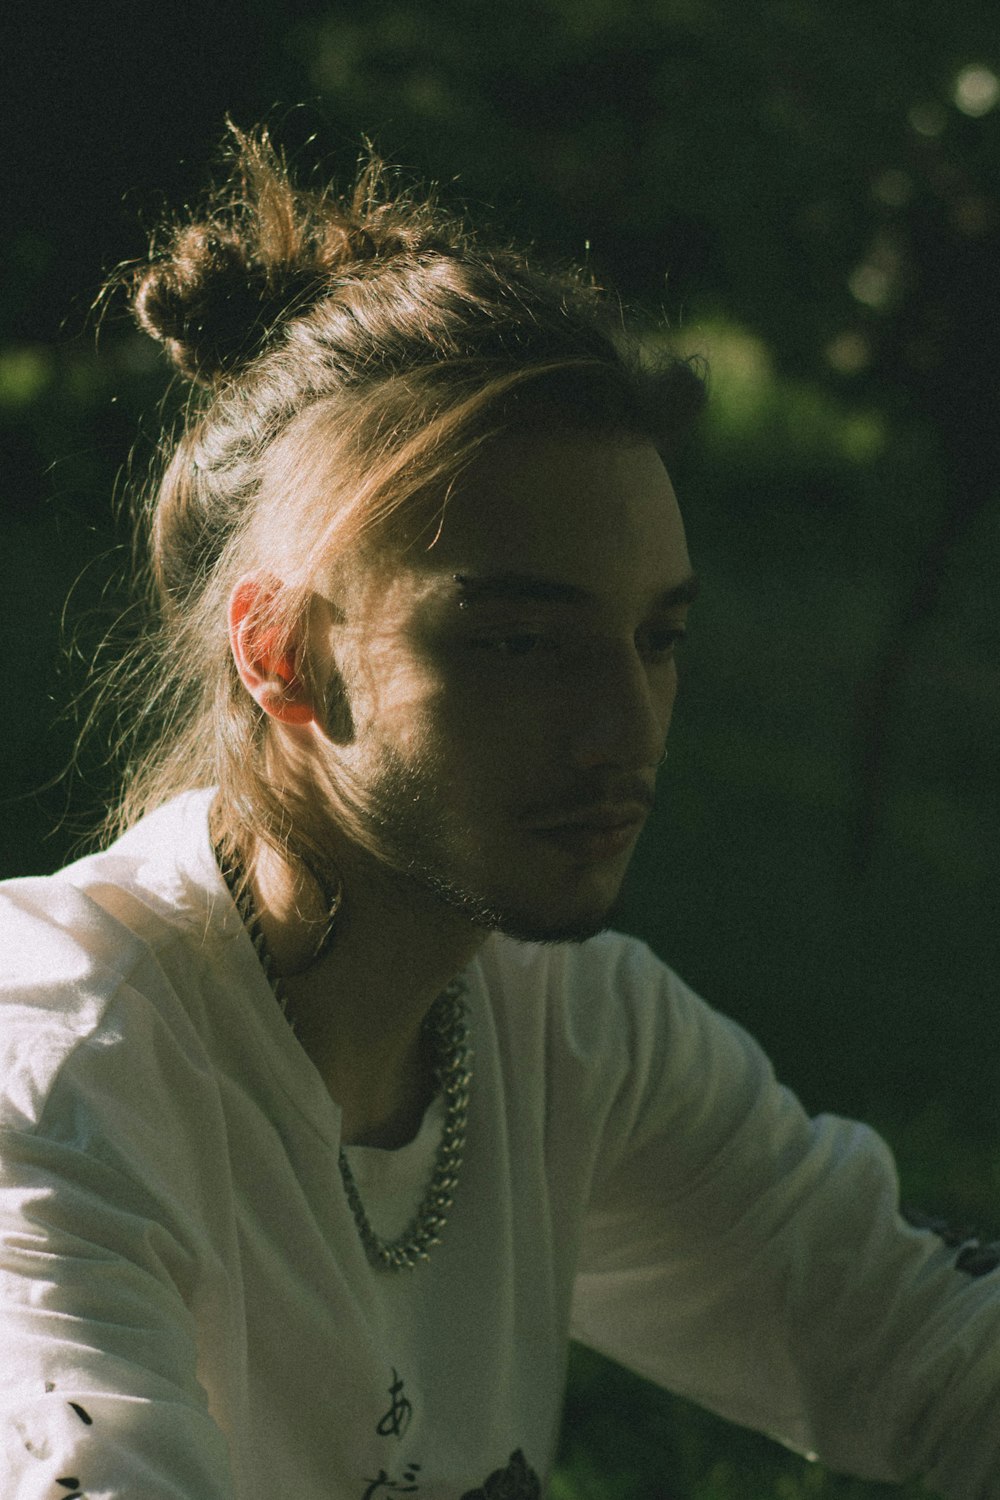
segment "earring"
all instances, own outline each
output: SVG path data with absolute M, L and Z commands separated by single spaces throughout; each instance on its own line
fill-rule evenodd
M 656 763 L 656 769 L 661 768 L 667 760 L 668 752 L 666 748 L 664 748 L 663 753 Z

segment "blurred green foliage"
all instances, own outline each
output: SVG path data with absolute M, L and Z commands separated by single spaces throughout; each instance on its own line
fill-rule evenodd
M 250 0 L 247 4 L 118 14 L 115 4 L 53 24 L 40 10 L 9 37 L 5 137 L 20 167 L 18 208 L 1 230 L 6 281 L 0 319 L 5 732 L 1 873 L 41 872 L 63 861 L 107 790 L 99 735 L 85 750 L 70 790 L 51 784 L 71 755 L 74 700 L 128 603 L 129 532 L 116 510 L 153 455 L 166 377 L 156 355 L 111 307 L 99 340 L 88 308 L 108 267 L 142 252 L 149 223 L 199 190 L 227 110 L 242 123 L 267 116 L 294 159 L 350 173 L 361 134 L 494 224 L 619 286 L 653 343 L 664 337 L 711 360 L 713 404 L 674 472 L 705 592 L 695 612 L 662 802 L 635 863 L 620 915 L 707 996 L 756 1032 L 808 1106 L 861 1114 L 883 1128 L 897 1150 L 906 1198 L 997 1230 L 997 783 L 1000 321 L 1000 47 L 992 2 L 761 0 L 507 0 L 502 11 L 471 0 Z M 580 1350 L 574 1361 L 555 1499 L 735 1500 L 875 1497 L 889 1490 L 836 1477 L 678 1403 Z

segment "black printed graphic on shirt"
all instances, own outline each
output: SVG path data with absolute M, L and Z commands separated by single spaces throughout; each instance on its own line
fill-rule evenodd
M 86 1500 L 82 1483 L 78 1475 L 62 1475 L 54 1480 L 55 1489 L 54 1494 L 56 1500 Z M 68 1404 L 78 1419 L 86 1426 L 93 1426 L 93 1419 L 87 1410 L 78 1403 L 71 1400 Z M 54 1381 L 46 1381 L 44 1388 L 46 1395 L 52 1394 L 56 1389 Z M 25 1445 L 28 1452 L 35 1453 L 36 1449 L 30 1439 L 25 1439 Z
M 407 1462 L 394 1462 L 389 1469 L 380 1466 L 377 1474 L 362 1481 L 365 1487 L 360 1500 L 376 1500 L 380 1496 L 415 1495 L 419 1492 L 421 1464 L 413 1459 Z M 405 1381 L 393 1366 L 388 1387 L 389 1405 L 375 1423 L 375 1433 L 381 1438 L 393 1438 L 401 1442 L 413 1417 L 413 1406 L 404 1389 Z
M 540 1480 L 535 1472 L 528 1464 L 522 1451 L 518 1449 L 511 1454 L 509 1462 L 505 1468 L 497 1470 L 490 1474 L 481 1487 L 466 1492 L 460 1500 L 540 1500 L 541 1492 Z
M 511 1453 L 507 1466 L 492 1472 L 480 1486 L 465 1492 L 460 1500 L 541 1500 L 541 1481 L 528 1463 L 522 1450 L 518 1449 Z M 377 1474 L 362 1481 L 365 1486 L 359 1500 L 377 1500 L 381 1497 L 419 1494 L 421 1478 L 421 1463 L 412 1460 L 394 1463 L 390 1468 L 380 1467 Z M 375 1433 L 382 1438 L 394 1438 L 401 1442 L 413 1418 L 413 1406 L 405 1391 L 405 1380 L 393 1367 L 388 1387 L 389 1405 L 375 1424 Z
M 925 1213 L 905 1205 L 901 1211 L 905 1221 L 915 1228 L 929 1231 L 935 1234 L 945 1246 L 956 1251 L 954 1262 L 956 1269 L 972 1277 L 984 1276 L 1000 1268 L 1000 1241 L 984 1242 L 976 1231 L 968 1227 L 954 1227 L 945 1220 Z
M 385 1469 L 381 1469 L 375 1478 L 367 1481 L 367 1487 L 363 1493 L 362 1500 L 373 1500 L 380 1495 L 393 1495 L 416 1494 L 420 1488 L 418 1478 L 420 1464 L 411 1463 L 402 1467 L 399 1477 L 390 1476 Z
M 381 1436 L 394 1436 L 401 1439 L 405 1433 L 412 1417 L 412 1404 L 403 1393 L 404 1382 L 393 1367 L 392 1380 L 389 1390 L 391 1404 L 376 1426 L 376 1432 Z

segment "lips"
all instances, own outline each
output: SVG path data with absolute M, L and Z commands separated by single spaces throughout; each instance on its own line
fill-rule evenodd
M 589 861 L 599 861 L 616 858 L 626 851 L 637 836 L 648 814 L 648 807 L 633 803 L 616 806 L 601 805 L 578 810 L 550 824 L 537 825 L 530 830 L 539 837 L 577 858 Z
M 643 822 L 649 811 L 649 802 L 630 801 L 618 803 L 602 802 L 580 807 L 532 824 L 533 831 L 546 832 L 578 828 L 594 830 L 608 830 Z

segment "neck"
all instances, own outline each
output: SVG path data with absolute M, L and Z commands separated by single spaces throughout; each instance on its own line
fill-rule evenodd
M 431 1061 L 420 1029 L 430 1007 L 447 984 L 465 968 L 483 942 L 485 934 L 437 900 L 347 844 L 336 852 L 346 891 L 329 944 L 317 960 L 312 956 L 328 921 L 325 906 L 314 885 L 267 847 L 258 848 L 249 870 L 259 919 L 288 1001 L 288 1013 L 299 1038 L 341 1109 L 344 1141 L 387 1146 L 401 1145 L 415 1133 L 432 1093 Z

